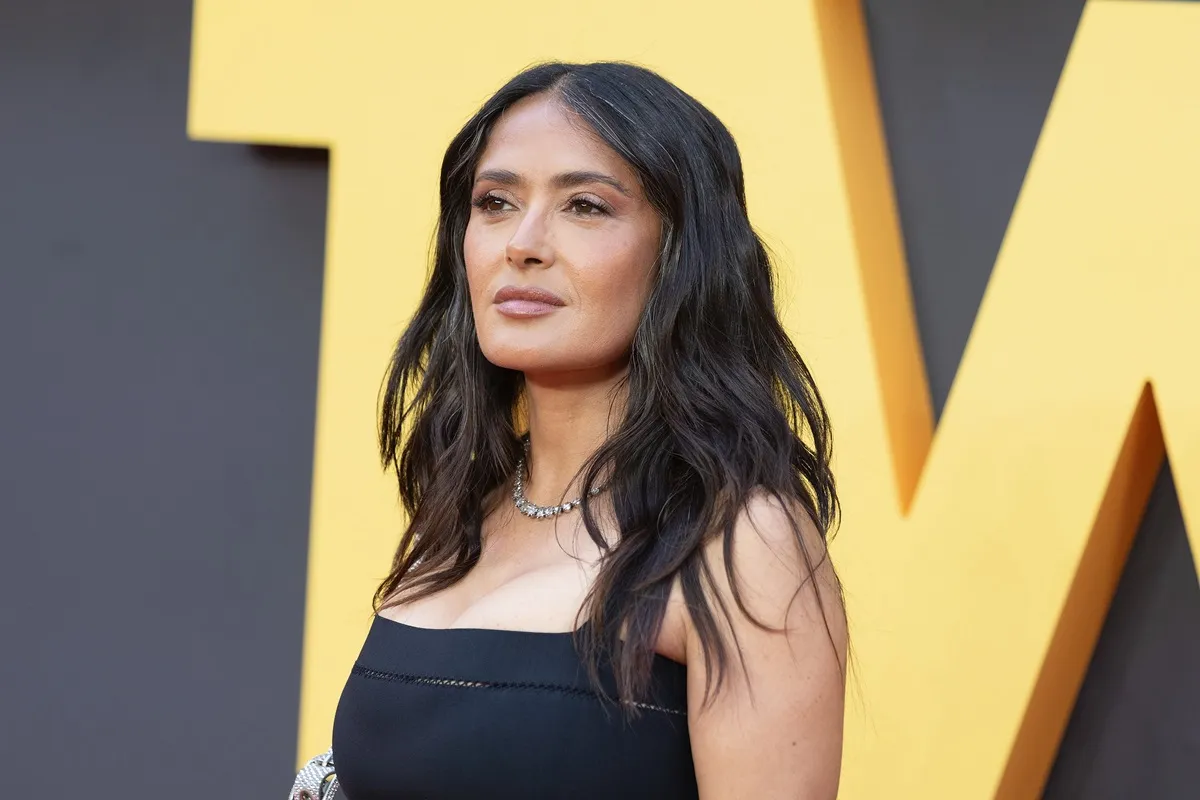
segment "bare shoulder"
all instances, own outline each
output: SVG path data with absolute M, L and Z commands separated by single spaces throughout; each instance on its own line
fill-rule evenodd
M 734 629 L 744 626 L 736 618 L 748 612 L 750 617 L 781 632 L 825 619 L 840 651 L 845 647 L 844 617 L 839 580 L 824 536 L 799 499 L 781 499 L 762 490 L 753 493 L 738 515 L 729 542 L 722 535 L 706 544 L 705 557 L 716 580 L 715 590 L 719 600 L 732 602 L 731 611 L 740 608 L 743 614 L 735 615 Z
M 726 675 L 719 690 L 707 697 L 709 673 L 715 667 L 706 660 L 696 626 L 689 626 L 687 648 L 690 727 L 695 765 L 703 796 L 832 798 L 836 795 L 840 765 L 844 703 L 847 634 L 839 581 L 821 531 L 798 500 L 782 500 L 763 492 L 754 494 L 739 512 L 731 536 L 722 535 L 706 545 L 705 554 L 713 580 L 708 601 L 730 651 Z

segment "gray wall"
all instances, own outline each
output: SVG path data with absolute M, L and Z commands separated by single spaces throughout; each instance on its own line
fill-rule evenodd
M 324 157 L 284 157 L 242 146 L 190 143 L 185 135 L 191 8 L 184 0 L 0 0 L 0 381 L 0 530 L 3 542 L 0 612 L 6 652 L 0 664 L 0 795 L 35 798 L 282 798 L 294 760 L 321 288 L 327 167 Z
M 324 154 L 188 142 L 184 134 L 191 4 L 177 0 L 0 0 L 0 542 L 4 544 L 0 612 L 7 652 L 0 662 L 0 750 L 10 762 L 4 785 L 18 796 L 118 798 L 279 797 L 290 782 L 295 743 L 327 169 Z M 993 3 L 976 0 L 868 0 L 867 8 L 922 337 L 936 402 L 944 402 L 1082 6 L 1081 0 Z M 1200 775 L 1200 594 L 1169 472 L 1164 469 L 1132 553 L 1047 792 L 1050 798 L 1192 798 Z

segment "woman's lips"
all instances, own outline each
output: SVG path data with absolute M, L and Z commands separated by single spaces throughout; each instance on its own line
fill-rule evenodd
M 495 294 L 494 301 L 498 311 L 507 316 L 521 318 L 541 316 L 552 312 L 566 304 L 564 300 L 550 291 L 538 287 L 509 285 L 503 287 Z
M 539 316 L 551 313 L 561 307 L 542 301 L 518 299 L 512 299 L 501 302 L 496 305 L 498 311 L 506 316 L 523 318 Z

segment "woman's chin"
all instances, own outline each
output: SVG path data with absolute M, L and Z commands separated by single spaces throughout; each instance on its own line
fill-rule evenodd
M 552 357 L 542 349 L 534 349 L 526 347 L 491 347 L 482 349 L 486 359 L 495 366 L 506 369 L 523 372 L 539 372 L 554 371 L 562 368 L 556 359 Z
M 569 374 L 581 377 L 586 374 L 601 380 L 609 372 L 620 371 L 628 359 L 627 350 L 610 354 L 594 340 L 584 341 L 577 335 L 501 336 L 488 335 L 490 331 L 479 337 L 480 350 L 489 362 L 500 368 L 523 372 L 528 376 L 560 374 L 565 377 Z
M 562 368 L 561 361 L 570 359 L 569 348 L 564 352 L 562 337 L 548 334 L 544 332 L 494 330 L 485 332 L 478 338 L 483 355 L 493 364 L 499 367 L 523 372 Z
M 501 350 L 489 353 L 486 349 L 483 354 L 494 366 L 524 373 L 528 376 L 548 377 L 557 375 L 564 379 L 576 379 L 587 373 L 595 372 L 597 368 L 593 361 L 581 361 L 578 357 L 567 354 L 541 352 L 533 353 L 528 351 L 508 352 Z

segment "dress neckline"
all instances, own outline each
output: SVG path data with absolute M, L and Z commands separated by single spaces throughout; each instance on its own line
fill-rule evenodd
M 585 621 L 580 627 L 572 631 L 537 631 L 514 629 L 474 627 L 432 627 L 416 625 L 399 621 L 376 613 L 373 617 L 386 623 L 416 632 L 435 634 L 458 634 L 467 633 L 506 634 L 516 636 L 526 636 L 568 638 L 573 637 L 587 628 L 590 622 Z
M 571 643 L 576 635 L 590 627 L 590 620 L 586 620 L 581 626 L 573 631 L 554 632 L 550 631 L 534 631 L 514 629 L 470 627 L 460 627 L 438 628 L 413 625 L 376 614 L 372 615 L 375 622 L 414 636 L 421 636 L 429 638 L 447 638 L 460 637 L 472 634 L 511 640 L 522 639 L 549 643 L 563 641 Z M 652 655 L 655 663 L 661 662 L 667 666 L 686 671 L 687 665 L 656 651 Z

